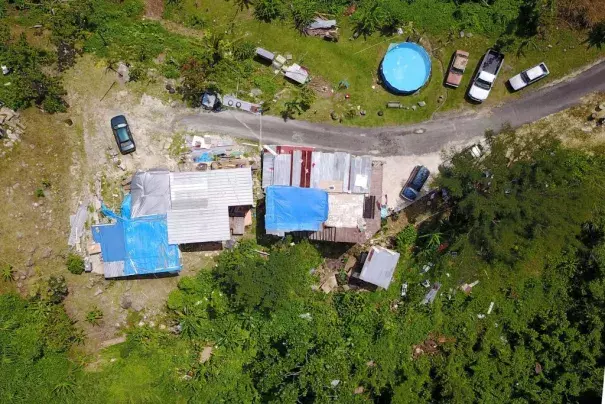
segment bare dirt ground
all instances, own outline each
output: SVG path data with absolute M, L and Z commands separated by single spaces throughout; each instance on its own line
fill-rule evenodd
M 152 19 L 159 19 L 162 17 L 164 10 L 164 0 L 145 0 L 145 17 Z

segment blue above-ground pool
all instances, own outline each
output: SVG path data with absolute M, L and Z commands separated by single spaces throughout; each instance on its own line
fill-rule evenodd
M 384 83 L 388 89 L 395 93 L 406 94 L 412 93 L 416 91 L 426 84 L 430 76 L 431 70 L 431 61 L 429 55 L 423 47 L 415 43 L 409 42 L 405 42 L 390 46 L 381 64 L 381 72 Z

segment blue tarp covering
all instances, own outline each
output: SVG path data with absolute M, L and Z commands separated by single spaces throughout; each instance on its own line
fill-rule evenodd
M 128 194 L 122 206 L 122 212 L 124 216 L 119 216 L 102 204 L 102 211 L 106 216 L 116 219 L 116 223 L 109 225 L 101 225 L 93 226 L 93 239 L 101 245 L 102 254 L 104 262 L 124 261 L 124 276 L 173 272 L 180 271 L 181 267 L 179 250 L 177 245 L 169 245 L 168 238 L 166 215 L 147 216 L 134 219 L 130 219 L 130 207 L 125 203 L 130 200 Z
M 126 258 L 126 253 L 124 235 L 124 229 L 122 225 L 122 221 L 118 221 L 117 223 L 109 225 L 100 225 L 92 227 L 92 233 L 94 241 L 100 244 L 102 249 L 103 261 L 109 262 L 122 261 Z
M 282 232 L 299 231 L 316 231 L 321 230 L 322 223 L 326 221 L 328 217 L 328 195 L 326 191 L 318 189 L 283 186 L 269 186 L 266 190 L 266 203 L 265 226 L 267 231 L 278 231 Z

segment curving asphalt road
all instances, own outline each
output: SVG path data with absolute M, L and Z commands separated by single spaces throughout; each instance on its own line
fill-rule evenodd
M 518 99 L 495 108 L 464 115 L 445 115 L 429 121 L 411 125 L 375 128 L 362 128 L 315 124 L 303 121 L 292 120 L 285 122 L 278 117 L 262 116 L 262 144 L 302 144 L 330 150 L 338 150 L 361 154 L 369 153 L 382 156 L 415 155 L 438 152 L 450 144 L 459 144 L 482 136 L 486 129 L 498 130 L 503 124 L 508 123 L 515 127 L 532 122 L 577 104 L 583 96 L 593 92 L 605 91 L 605 59 L 573 77 L 529 93 Z M 220 113 L 189 113 L 177 118 L 175 125 L 182 129 L 223 133 L 238 137 L 258 140 L 261 123 L 259 116 L 233 111 L 224 111 Z

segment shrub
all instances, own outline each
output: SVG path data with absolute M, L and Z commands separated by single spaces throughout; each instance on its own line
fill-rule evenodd
M 98 307 L 94 306 L 87 314 L 85 320 L 90 324 L 94 326 L 98 326 L 100 321 L 103 317 L 103 313 Z
M 396 247 L 399 252 L 403 253 L 409 250 L 410 247 L 413 246 L 416 241 L 417 237 L 417 231 L 413 225 L 407 225 L 402 231 L 397 234 L 396 239 Z
M 47 282 L 46 294 L 44 297 L 50 302 L 56 304 L 61 303 L 65 298 L 68 294 L 68 289 L 67 284 L 63 276 L 50 276 Z
M 285 11 L 285 6 L 282 0 L 258 0 L 255 5 L 254 16 L 255 14 L 256 18 L 262 21 L 269 22 L 279 18 L 283 18 Z
M 0 272 L 3 280 L 8 282 L 14 280 L 14 272 L 13 267 L 9 264 L 3 264 L 0 268 Z
M 238 44 L 234 47 L 233 52 L 235 59 L 240 60 L 244 60 L 252 58 L 255 55 L 256 47 L 253 43 L 246 41 Z
M 85 266 L 84 261 L 82 257 L 78 255 L 73 253 L 69 253 L 66 261 L 67 269 L 73 274 L 74 274 L 78 275 L 83 273 L 85 269 Z

